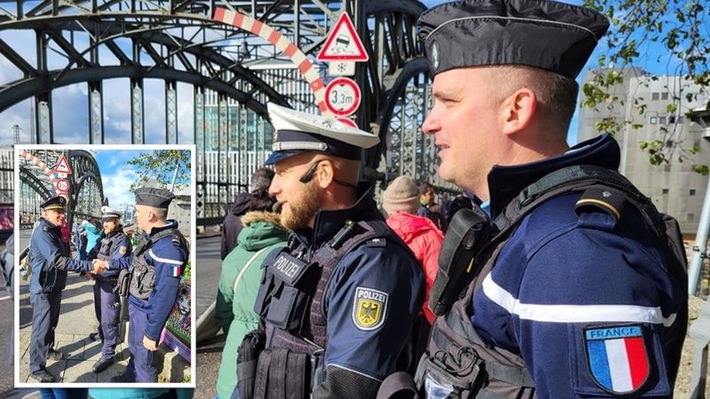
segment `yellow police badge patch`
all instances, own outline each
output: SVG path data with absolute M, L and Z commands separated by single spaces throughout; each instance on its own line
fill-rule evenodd
M 378 328 L 385 322 L 388 300 L 388 294 L 377 290 L 357 286 L 354 298 L 352 317 L 356 327 L 362 330 L 373 330 Z
M 121 246 L 119 249 L 120 256 L 121 255 L 125 255 L 127 251 L 127 247 L 125 246 Z

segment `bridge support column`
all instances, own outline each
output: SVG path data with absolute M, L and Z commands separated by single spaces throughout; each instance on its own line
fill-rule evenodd
M 131 114 L 132 144 L 145 144 L 144 129 L 144 108 L 143 85 L 143 79 L 131 79 Z

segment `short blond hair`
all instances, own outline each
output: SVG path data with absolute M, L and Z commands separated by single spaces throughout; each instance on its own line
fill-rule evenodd
M 505 65 L 501 66 L 484 67 L 490 74 L 489 81 L 495 84 L 489 85 L 487 95 L 498 104 L 518 90 L 525 87 L 535 92 L 538 103 L 537 114 L 566 134 L 572 117 L 575 111 L 579 86 L 575 80 L 556 73 L 537 68 L 518 65 Z

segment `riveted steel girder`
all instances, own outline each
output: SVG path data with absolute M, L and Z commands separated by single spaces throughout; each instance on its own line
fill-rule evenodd
M 99 211 L 103 203 L 103 185 L 98 165 L 92 153 L 84 150 L 31 150 L 29 151 L 47 165 L 55 165 L 62 154 L 66 157 L 72 173 L 65 176 L 69 183 L 69 200 L 67 206 L 67 222 L 72 225 L 75 213 L 85 216 L 101 217 Z M 38 167 L 28 162 L 20 160 L 20 183 L 28 186 L 44 200 L 56 194 L 55 190 L 48 175 Z
M 418 107 L 402 107 L 401 98 L 412 98 L 411 86 L 429 85 L 422 78 L 426 73 L 421 61 L 415 74 L 404 68 L 423 54 L 422 47 L 417 38 L 415 22 L 425 7 L 417 0 L 360 0 L 340 1 L 296 0 L 203 1 L 52 0 L 28 2 L 18 1 L 3 3 L 0 19 L 0 54 L 16 69 L 15 80 L 0 83 L 0 112 L 28 98 L 35 98 L 36 142 L 53 143 L 51 92 L 58 88 L 79 83 L 88 84 L 90 119 L 89 140 L 93 143 L 103 143 L 102 83 L 109 79 L 124 78 L 131 80 L 133 142 L 144 142 L 143 125 L 142 82 L 148 79 L 165 80 L 165 143 L 177 143 L 177 81 L 194 87 L 195 134 L 194 141 L 197 145 L 198 185 L 218 185 L 223 183 L 204 180 L 205 152 L 209 147 L 204 134 L 218 133 L 217 170 L 225 172 L 227 193 L 233 187 L 246 187 L 248 176 L 263 159 L 262 152 L 248 158 L 246 148 L 265 148 L 266 103 L 271 101 L 308 110 L 314 110 L 313 96 L 288 95 L 280 91 L 281 84 L 265 77 L 266 66 L 291 62 L 273 44 L 249 31 L 211 19 L 217 6 L 237 11 L 273 28 L 299 47 L 315 64 L 325 81 L 324 65 L 314 60 L 342 9 L 348 11 L 363 31 L 360 35 L 370 60 L 358 67 L 357 81 L 361 84 L 362 102 L 356 116 L 361 127 L 380 135 L 382 145 L 368 154 L 365 167 L 369 177 L 376 178 L 399 171 L 425 177 L 435 170 L 436 162 L 426 138 L 414 140 L 408 139 L 421 133 L 419 125 L 429 104 L 425 94 L 417 98 Z M 415 146 L 426 144 L 385 174 L 381 165 L 387 151 L 387 134 L 405 138 Z M 207 130 L 205 93 L 213 93 L 238 107 L 236 121 L 230 122 L 232 112 L 218 111 L 223 114 L 218 129 Z M 34 53 L 18 50 L 7 34 L 27 30 L 35 32 Z M 264 134 L 255 138 L 244 134 L 246 125 Z M 221 188 L 214 192 L 221 202 L 225 191 Z M 261 118 L 240 125 L 255 114 Z M 395 125 L 386 117 L 398 119 Z M 355 13 L 359 3 L 363 11 Z M 239 127 L 236 135 L 230 130 Z

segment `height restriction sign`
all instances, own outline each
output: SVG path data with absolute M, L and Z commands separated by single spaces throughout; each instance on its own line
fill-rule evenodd
M 360 105 L 361 99 L 361 92 L 354 80 L 344 77 L 339 77 L 330 82 L 326 88 L 325 95 L 325 103 L 327 108 L 336 116 L 348 116 L 354 113 Z
M 66 179 L 58 179 L 55 184 L 55 188 L 58 193 L 65 193 L 69 191 L 69 181 Z

